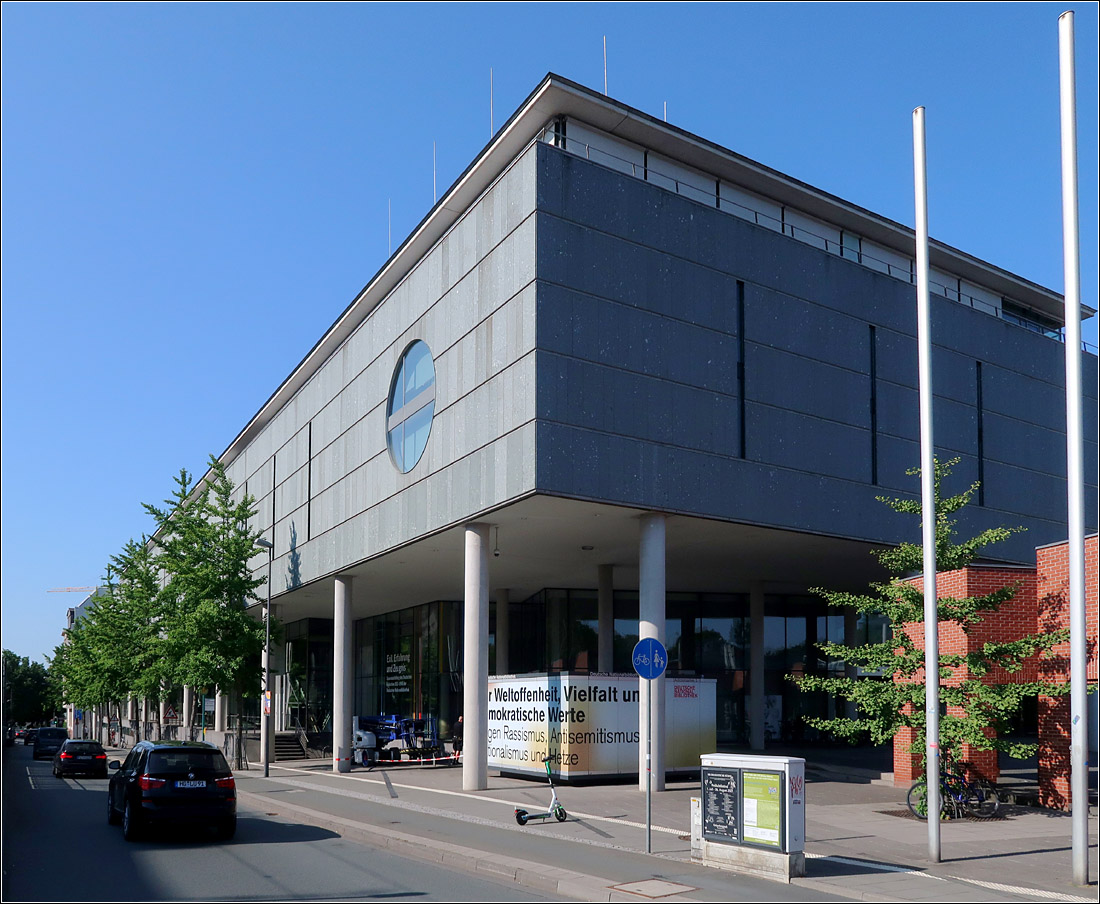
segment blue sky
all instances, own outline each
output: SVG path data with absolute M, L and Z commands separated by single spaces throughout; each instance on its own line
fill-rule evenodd
M 59 642 L 65 613 L 82 595 L 45 592 L 52 587 L 94 584 L 125 541 L 151 528 L 140 503 L 164 500 L 180 467 L 202 473 L 209 453 L 220 453 L 388 257 L 388 208 L 395 248 L 431 207 L 433 141 L 441 194 L 490 136 L 490 66 L 497 127 L 550 71 L 602 90 L 605 34 L 611 96 L 670 122 L 901 223 L 913 225 L 911 110 L 927 107 L 930 230 L 934 237 L 1058 291 L 1062 289 L 1057 20 L 1062 4 L 407 4 L 3 4 L 2 27 L 2 638 L 4 647 L 39 660 Z M 1097 5 L 1076 11 L 1083 301 L 1097 308 Z M 1087 342 L 1098 343 L 1095 317 L 1084 326 Z

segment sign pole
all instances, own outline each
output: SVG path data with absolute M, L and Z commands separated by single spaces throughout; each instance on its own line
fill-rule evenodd
M 651 735 L 652 721 L 652 690 L 653 686 L 651 678 L 647 680 L 646 732 L 647 736 L 646 765 L 646 854 L 651 853 L 651 830 L 652 776 L 651 759 L 652 739 Z
M 632 653 L 632 659 L 635 670 L 641 680 L 646 680 L 645 720 L 646 732 L 646 752 L 645 759 L 646 781 L 646 853 L 652 853 L 651 839 L 652 771 L 652 736 L 653 680 L 660 677 L 664 672 L 667 664 L 667 652 L 662 643 L 655 638 L 649 637 L 638 641 Z

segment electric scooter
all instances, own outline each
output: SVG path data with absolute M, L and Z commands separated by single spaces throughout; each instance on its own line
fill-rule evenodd
M 563 806 L 559 803 L 552 779 L 550 762 L 552 758 L 548 756 L 543 759 L 546 769 L 547 776 L 552 792 L 551 802 L 546 812 L 532 813 L 520 808 L 515 809 L 515 816 L 517 823 L 521 826 L 526 825 L 529 820 L 538 819 L 547 819 L 553 816 L 558 822 L 564 822 L 567 818 L 567 814 Z

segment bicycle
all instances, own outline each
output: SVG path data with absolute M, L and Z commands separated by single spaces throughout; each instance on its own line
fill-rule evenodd
M 995 815 L 999 808 L 999 796 L 991 783 L 984 779 L 969 781 L 959 772 L 952 770 L 950 763 L 945 763 L 940 780 L 941 819 L 956 819 L 965 815 L 980 819 L 988 819 Z M 926 781 L 922 778 L 912 785 L 907 795 L 907 807 L 916 818 L 923 820 L 928 816 Z

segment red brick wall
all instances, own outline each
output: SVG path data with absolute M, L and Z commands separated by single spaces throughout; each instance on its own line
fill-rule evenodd
M 1068 694 L 1057 698 L 1042 697 L 1039 701 L 1039 771 L 1040 801 L 1043 806 L 1059 809 L 1070 809 L 1070 702 Z M 1052 630 L 1069 626 L 1069 560 L 1067 543 L 1037 549 L 1038 600 L 1037 623 L 1041 630 Z M 1089 684 L 1096 684 L 1098 675 L 1097 660 L 1098 614 L 1097 602 L 1098 546 L 1095 534 L 1085 540 L 1085 605 L 1087 664 L 1086 671 Z M 1040 673 L 1046 680 L 1068 682 L 1070 669 L 1070 645 L 1067 641 L 1053 648 L 1054 657 L 1041 663 Z
M 987 642 L 1005 641 L 1029 634 L 1068 627 L 1068 543 L 1037 549 L 1035 569 L 974 566 L 937 575 L 937 592 L 940 597 L 967 597 L 981 595 L 1019 581 L 1016 597 L 965 634 L 957 623 L 941 623 L 939 637 L 941 654 L 972 652 Z M 1045 806 L 1064 808 L 1069 806 L 1069 710 L 1068 695 L 1056 699 L 1039 698 L 1040 755 L 1039 760 L 1040 797 Z M 1006 673 L 1000 669 L 991 670 L 988 680 L 995 683 L 1028 682 L 1042 679 L 1065 683 L 1069 678 L 1069 641 L 1055 647 L 1051 658 L 1032 656 L 1018 673 Z M 1086 623 L 1089 682 L 1097 682 L 1097 536 L 1085 539 Z M 907 785 L 918 777 L 920 757 L 909 753 L 908 748 L 916 736 L 914 731 L 905 728 L 894 738 L 894 784 Z M 964 749 L 962 757 L 984 776 L 994 781 L 998 776 L 996 752 Z M 923 648 L 923 623 L 904 625 L 918 648 Z M 954 684 L 968 678 L 966 667 L 958 667 L 947 683 Z M 914 578 L 911 583 L 923 588 L 923 578 Z M 924 681 L 923 669 L 914 678 Z

